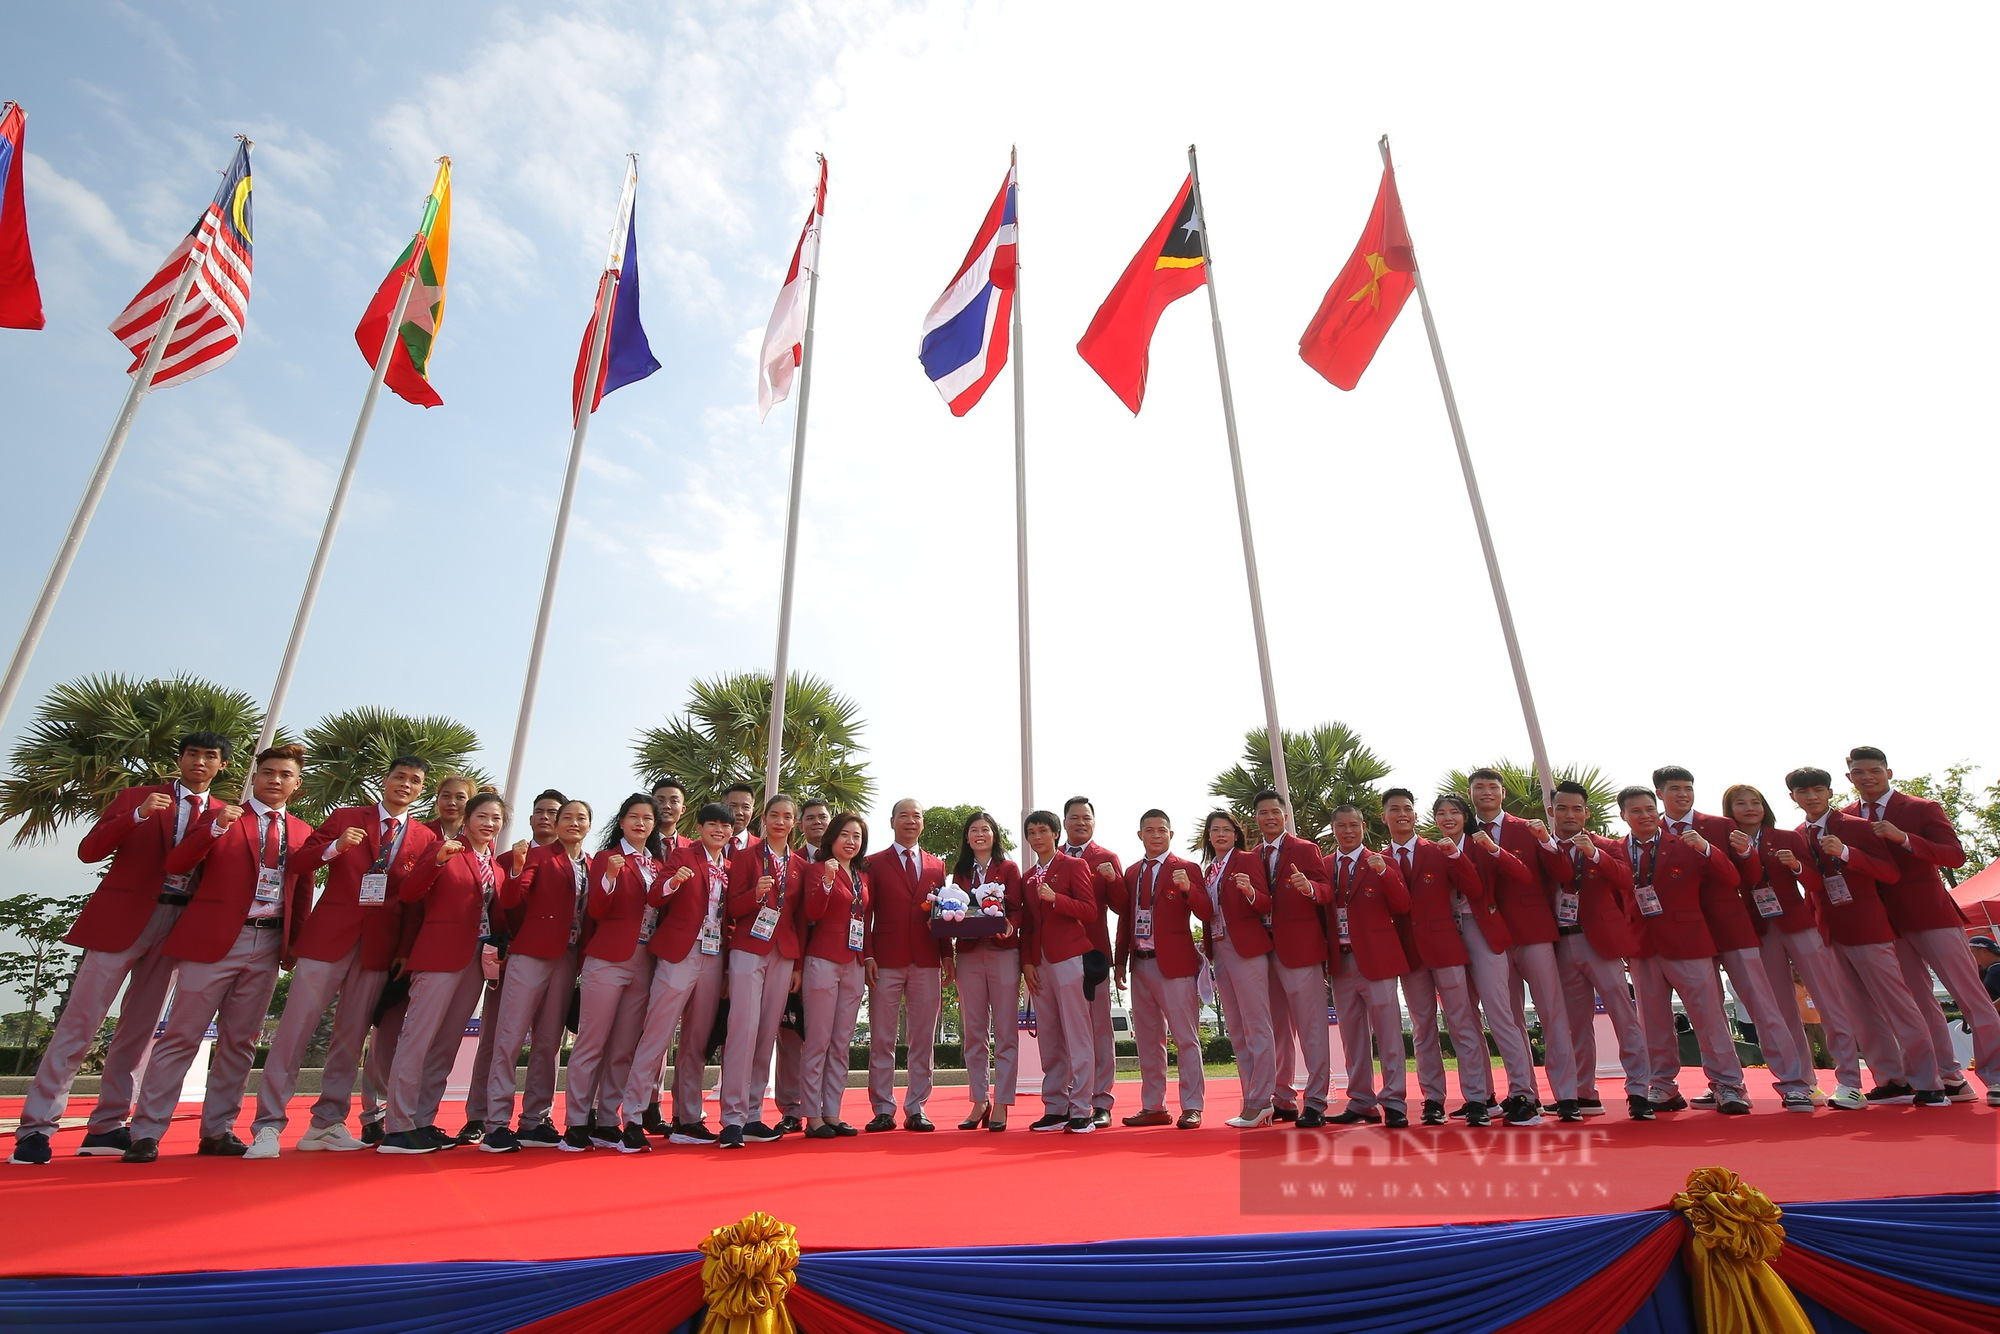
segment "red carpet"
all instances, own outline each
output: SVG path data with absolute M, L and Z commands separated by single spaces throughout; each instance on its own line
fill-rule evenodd
M 963 1089 L 940 1090 L 927 1110 L 941 1129 L 926 1136 L 899 1131 L 820 1143 L 797 1139 L 733 1152 L 658 1144 L 649 1155 L 543 1150 L 504 1156 L 463 1149 L 422 1157 L 292 1152 L 309 1100 L 299 1100 L 283 1158 L 257 1163 L 194 1156 L 195 1125 L 177 1120 L 152 1166 L 72 1157 L 81 1131 L 61 1132 L 48 1168 L 0 1167 L 0 1207 L 10 1224 L 0 1275 L 105 1274 L 471 1259 L 541 1259 L 692 1249 L 711 1229 L 760 1209 L 795 1225 L 808 1249 L 986 1245 L 1468 1222 L 1629 1211 L 1662 1206 L 1697 1166 L 1726 1165 L 1780 1202 L 2000 1189 L 2000 1114 L 1977 1104 L 1784 1114 L 1760 1071 L 1751 1075 L 1759 1106 L 1747 1119 L 1690 1111 L 1641 1125 L 1617 1110 L 1579 1125 L 1511 1128 L 1236 1132 L 1220 1124 L 1235 1108 L 1234 1081 L 1210 1079 L 1210 1124 L 1198 1131 L 1116 1128 L 1086 1137 L 1027 1133 L 1040 1101 L 1023 1099 L 1006 1134 L 955 1130 L 967 1104 Z M 848 1094 L 846 1118 L 859 1125 L 868 1117 L 864 1093 Z M 1120 1114 L 1136 1110 L 1137 1084 L 1120 1084 Z M 449 1104 L 439 1123 L 455 1129 L 460 1108 Z

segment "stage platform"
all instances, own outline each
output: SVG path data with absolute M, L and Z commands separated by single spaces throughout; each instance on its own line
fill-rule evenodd
M 500 1156 L 463 1148 L 420 1157 L 293 1152 L 310 1100 L 299 1099 L 282 1158 L 267 1163 L 196 1156 L 194 1107 L 183 1107 L 153 1165 L 73 1156 L 81 1131 L 60 1132 L 54 1162 L 43 1169 L 0 1165 L 0 1210 L 16 1223 L 0 1259 L 0 1276 L 103 1275 L 464 1260 L 547 1260 L 691 1248 L 713 1228 L 760 1209 L 795 1225 L 807 1250 L 955 1247 L 1393 1227 L 1605 1214 L 1659 1208 L 1698 1166 L 1727 1165 L 1782 1202 L 1991 1191 L 2000 1185 L 2000 1113 L 1981 1104 L 1785 1114 L 1759 1071 L 1751 1073 L 1757 1108 L 1748 1118 L 1693 1111 L 1633 1123 L 1619 1106 L 1580 1125 L 1514 1127 L 1234 1131 L 1221 1124 L 1237 1107 L 1234 1081 L 1211 1079 L 1209 1123 L 1199 1130 L 1115 1128 L 1086 1136 L 1029 1133 L 1039 1100 L 1021 1102 L 1006 1133 L 956 1130 L 968 1104 L 963 1089 L 940 1090 L 928 1108 L 936 1133 L 885 1132 L 832 1141 L 787 1140 L 735 1151 L 656 1144 L 650 1153 L 532 1151 Z M 864 1093 L 849 1093 L 845 1116 L 859 1126 L 869 1117 Z M 1117 1116 L 1136 1110 L 1137 1083 L 1120 1083 Z M 447 1103 L 440 1124 L 455 1130 L 462 1109 Z

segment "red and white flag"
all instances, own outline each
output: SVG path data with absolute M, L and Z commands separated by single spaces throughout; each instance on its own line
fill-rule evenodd
M 827 184 L 826 159 L 819 157 L 819 179 L 811 209 L 767 329 L 760 361 L 758 391 L 760 421 L 766 418 L 773 405 L 788 398 L 802 355 L 802 340 L 807 323 L 808 275 L 816 272 Z
M 135 357 L 127 373 L 137 375 L 164 320 L 173 295 L 190 264 L 195 268 L 194 277 L 148 389 L 158 389 L 186 382 L 220 366 L 233 355 L 239 344 L 247 315 L 252 273 L 250 141 L 243 139 L 215 197 L 192 230 L 109 328 Z

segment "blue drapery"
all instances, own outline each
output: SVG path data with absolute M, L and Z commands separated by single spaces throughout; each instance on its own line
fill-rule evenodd
M 1984 1194 L 1785 1205 L 1783 1223 L 1788 1241 L 1845 1264 L 2000 1309 L 2000 1195 Z

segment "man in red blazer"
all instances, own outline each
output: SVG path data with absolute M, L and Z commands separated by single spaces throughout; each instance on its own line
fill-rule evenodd
M 1972 1031 L 1975 1066 L 1986 1089 L 1988 1106 L 2000 1106 L 2000 1015 L 1990 1003 L 1966 939 L 1966 919 L 1944 887 L 1939 868 L 1956 869 L 1965 865 L 1966 854 L 1941 804 L 1892 789 L 1893 774 L 1881 749 L 1856 746 L 1848 755 L 1848 777 L 1861 799 L 1845 808 L 1845 813 L 1868 819 L 1895 861 L 1900 876 L 1883 898 L 1899 937 L 1897 952 L 1908 988 L 1924 1013 L 1945 1094 L 1951 1101 L 1970 1101 L 1974 1096 L 1951 1044 L 1948 1028 L 1931 988 L 1932 972 L 1958 1005 Z
M 1682 1111 L 1689 1105 L 1676 1088 L 1681 1060 L 1671 1001 L 1677 991 L 1699 1043 L 1703 1066 L 1721 1114 L 1744 1115 L 1751 1110 L 1732 1033 L 1721 1007 L 1721 988 L 1714 961 L 1715 948 L 1701 904 L 1701 889 L 1706 880 L 1734 880 L 1736 874 L 1726 852 L 1692 829 L 1675 838 L 1664 835 L 1655 794 L 1648 787 L 1632 786 L 1619 792 L 1619 811 L 1630 832 L 1618 847 L 1633 872 L 1633 892 L 1650 952 L 1631 960 L 1641 1021 L 1649 1052 L 1651 1102 L 1656 1112 Z
M 1177 1125 L 1181 1129 L 1198 1129 L 1206 1102 L 1198 1024 L 1200 1000 L 1196 983 L 1202 961 L 1194 941 L 1190 914 L 1206 924 L 1213 913 L 1200 866 L 1171 852 L 1173 834 L 1168 814 L 1156 807 L 1142 814 L 1138 834 L 1146 857 L 1126 870 L 1112 902 L 1120 914 L 1116 959 L 1121 970 L 1129 967 L 1132 980 L 1132 1022 L 1141 1070 L 1142 1110 L 1122 1118 L 1125 1125 L 1135 1127 Z M 1177 1123 L 1166 1109 L 1166 1039 L 1170 1032 L 1178 1052 L 1178 1085 L 1181 1113 Z
M 1064 854 L 1081 859 L 1091 871 L 1099 910 L 1090 925 L 1091 947 L 1104 955 L 1106 968 L 1112 965 L 1113 948 L 1107 917 L 1115 887 L 1122 882 L 1123 868 L 1118 857 L 1094 840 L 1095 819 L 1094 804 L 1085 796 L 1074 796 L 1065 803 L 1063 814 L 1065 839 Z M 1090 1007 L 1094 1069 L 1092 1079 L 1086 1082 L 1092 1097 L 1094 1123 L 1099 1130 L 1110 1127 L 1116 1074 L 1115 1043 L 1112 1021 L 1112 986 L 1109 982 L 1099 985 L 1087 1002 Z M 1117 982 L 1119 990 L 1125 989 L 1122 977 Z
M 346 1128 L 360 1052 L 393 961 L 405 955 L 403 906 L 397 896 L 402 853 L 414 857 L 435 846 L 436 836 L 409 816 L 429 774 L 427 761 L 407 754 L 392 759 L 377 804 L 335 809 L 296 854 L 302 868 L 327 867 L 326 885 L 310 913 L 298 924 L 289 953 L 296 958 L 284 1013 L 265 1062 L 249 1159 L 276 1158 L 304 1053 L 329 1005 L 336 1005 L 333 1031 L 324 1062 L 320 1094 L 312 1109 L 311 1126 L 299 1142 L 300 1151 L 357 1151 L 367 1147 Z
M 941 1011 L 942 985 L 952 977 L 951 944 L 931 936 L 929 911 L 947 876 L 943 861 L 918 847 L 924 825 L 923 807 L 913 798 L 903 798 L 892 807 L 893 844 L 867 859 L 873 894 L 868 932 L 871 954 L 863 960 L 869 987 L 870 1056 L 869 1093 L 874 1115 L 864 1129 L 875 1133 L 895 1129 L 895 1044 L 899 1012 L 908 1011 L 908 1082 L 904 1096 L 905 1128 L 924 1133 L 936 1128 L 923 1112 L 932 1090 L 936 1032 Z
M 304 752 L 297 744 L 267 748 L 256 756 L 251 797 L 242 807 L 224 804 L 187 833 L 165 860 L 168 875 L 185 875 L 202 866 L 203 875 L 160 949 L 179 963 L 174 1004 L 148 1063 L 136 1101 L 126 1162 L 155 1162 L 187 1071 L 212 1021 L 217 1031 L 210 1064 L 198 1152 L 204 1155 L 241 1157 L 248 1147 L 234 1135 L 263 1022 L 283 964 L 292 922 L 303 917 L 310 901 L 314 866 L 297 855 L 314 829 L 284 809 L 300 785 Z
M 1275 1063 L 1274 1122 L 1296 1122 L 1302 1130 L 1323 1126 L 1331 1080 L 1327 1004 L 1327 932 L 1322 912 L 1332 897 L 1332 885 L 1317 845 L 1288 832 L 1286 800 L 1274 790 L 1267 789 L 1254 795 L 1252 813 L 1261 842 L 1249 849 L 1263 864 L 1273 906 L 1268 923 L 1274 944 L 1270 976 Z M 1293 1087 L 1295 1041 L 1304 1058 L 1306 1083 L 1302 1093 Z
M 172 982 L 175 963 L 159 950 L 193 891 L 192 877 L 165 873 L 165 858 L 218 801 L 208 795 L 211 782 L 226 768 L 231 744 L 219 733 L 198 730 L 180 739 L 177 782 L 134 786 L 116 796 L 77 848 L 80 861 L 113 860 L 64 941 L 85 951 L 23 1107 L 10 1162 L 41 1166 L 52 1159 L 51 1139 L 66 1108 L 71 1082 L 123 987 L 125 996 L 79 1156 L 116 1156 L 131 1146 L 125 1122 L 132 1106 L 133 1072 L 146 1052 Z
M 1331 814 L 1336 851 L 1325 863 L 1334 891 L 1328 918 L 1329 972 L 1347 1060 L 1347 1108 L 1326 1120 L 1331 1125 L 1379 1123 L 1393 1129 L 1406 1127 L 1406 1062 L 1403 1049 L 1399 982 L 1411 969 L 1396 920 L 1410 910 L 1409 892 L 1398 870 L 1386 857 L 1365 847 L 1366 817 L 1358 806 L 1339 805 Z M 1381 1082 L 1378 1094 L 1370 1038 L 1380 1050 Z

